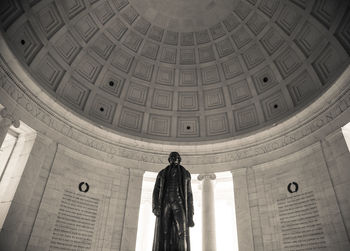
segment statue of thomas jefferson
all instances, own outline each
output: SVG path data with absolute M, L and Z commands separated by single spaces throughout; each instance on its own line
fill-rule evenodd
M 170 164 L 164 169 L 159 172 L 156 181 L 155 186 L 153 191 L 152 206 L 153 213 L 156 215 L 155 231 L 153 243 L 153 251 L 190 251 L 189 227 L 194 227 L 193 216 L 193 199 L 191 185 L 191 177 L 189 172 L 184 167 L 180 165 L 181 158 L 178 152 L 171 152 L 168 159 Z

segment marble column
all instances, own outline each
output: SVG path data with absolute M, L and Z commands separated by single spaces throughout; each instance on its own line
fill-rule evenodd
M 3 108 L 0 112 L 0 148 L 7 134 L 10 127 L 10 126 L 14 125 L 17 129 L 20 125 L 20 122 L 14 118 L 14 117 L 11 113 L 10 114 L 6 108 Z
M 129 169 L 129 176 L 128 187 L 126 193 L 126 205 L 124 214 L 124 222 L 123 226 L 122 235 L 121 246 L 120 251 L 135 251 L 136 245 L 137 232 L 139 213 L 140 206 L 143 177 L 144 171 L 135 169 Z
M 216 174 L 202 174 L 198 176 L 198 180 L 202 181 L 202 251 L 216 251 L 216 236 L 215 213 L 214 189 L 214 183 L 216 178 Z
M 234 195 L 235 201 L 236 221 L 237 227 L 238 247 L 240 251 L 247 251 L 254 250 L 253 236 L 252 233 L 251 217 L 249 203 L 249 199 L 247 179 L 247 168 L 242 168 L 241 169 L 237 169 L 231 171 L 233 179 Z

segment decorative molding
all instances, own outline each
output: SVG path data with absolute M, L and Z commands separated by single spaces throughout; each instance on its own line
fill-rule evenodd
M 55 44 L 54 46 L 57 52 L 66 63 L 70 65 L 74 60 L 81 50 L 82 48 L 69 31 L 67 31 Z
M 288 113 L 288 107 L 284 96 L 282 92 L 278 91 L 260 101 L 262 102 L 261 103 L 265 118 L 267 121 L 275 119 L 286 113 Z
M 206 128 L 207 136 L 217 136 L 222 135 L 229 134 L 230 130 L 228 122 L 228 118 L 227 113 L 220 113 L 222 114 L 209 115 L 205 117 L 206 121 Z
M 0 6 L 1 12 L 0 17 L 1 23 L 5 30 L 10 27 L 11 24 L 20 17 L 23 13 L 23 9 L 21 5 L 18 1 L 8 0 L 6 1 L 1 1 Z
M 177 45 L 178 43 L 178 32 L 168 31 L 167 31 L 164 39 L 164 43 L 170 45 Z
M 126 25 L 118 18 L 114 18 L 111 22 L 111 25 L 107 27 L 106 31 L 112 36 L 115 40 L 120 41 L 121 39 L 124 35 L 128 29 Z
M 99 30 L 97 25 L 93 19 L 90 15 L 89 13 L 82 18 L 77 21 L 74 25 L 75 30 L 86 43 L 95 35 L 98 30 Z
M 199 117 L 193 117 L 187 116 L 185 117 L 178 117 L 177 134 L 177 136 L 181 138 L 181 137 L 185 138 L 192 137 L 199 137 L 200 135 L 199 121 Z
M 274 28 L 270 28 L 264 35 L 260 40 L 260 42 L 268 53 L 270 55 L 274 54 L 285 42 L 285 41 L 279 32 Z
M 209 28 L 211 34 L 214 40 L 215 40 L 225 35 L 227 33 L 224 30 L 224 29 L 221 23 L 219 23 Z
M 121 13 L 121 15 L 124 19 L 129 25 L 133 25 L 132 24 L 136 19 L 139 15 L 135 9 L 130 5 L 128 5 Z
M 294 41 L 305 55 L 305 56 L 309 57 L 315 50 L 321 46 L 322 46 L 322 40 L 325 40 L 324 36 L 319 29 L 312 24 L 308 22 L 306 22 L 303 26 L 301 30 L 297 35 Z
M 152 103 L 151 107 L 155 109 L 166 110 L 170 111 L 171 109 L 172 111 L 173 92 L 159 89 L 155 89 L 153 95 Z
M 193 32 L 184 32 L 186 33 L 181 33 L 180 36 L 180 42 L 181 40 L 180 44 L 183 46 L 193 46 L 194 44 L 194 36 Z
M 239 1 L 235 8 L 234 7 L 234 11 L 238 17 L 242 20 L 243 20 L 249 15 L 252 10 L 252 9 L 251 5 L 248 4 L 244 1 Z
M 191 48 L 181 48 L 180 51 L 180 64 L 183 65 L 189 65 L 194 64 L 196 63 L 195 50 Z
M 301 14 L 295 9 L 288 5 L 284 5 L 284 6 L 278 17 L 276 21 L 276 23 L 289 37 L 295 29 L 299 23 L 301 19 Z
M 221 108 L 225 106 L 225 103 L 224 96 L 222 88 L 215 88 L 213 89 L 203 90 L 204 108 L 207 110 L 216 109 Z
M 140 18 L 135 22 L 134 26 L 135 30 L 136 30 L 141 33 L 141 34 L 146 35 L 148 31 L 150 26 L 151 26 L 151 23 L 146 20 L 145 19 L 141 17 L 142 18 Z
M 142 50 L 141 51 L 141 55 L 150 59 L 155 60 L 156 60 L 159 48 L 159 45 L 155 43 L 148 41 L 146 41 L 143 46 Z
M 173 68 L 168 67 L 164 67 L 160 66 L 158 69 L 156 80 L 156 83 L 163 85 L 172 86 L 174 85 L 175 77 L 175 69 Z
M 259 5 L 258 7 L 259 9 L 260 10 L 269 17 L 271 18 L 275 13 L 280 4 L 281 0 L 262 0 Z
M 177 49 L 172 47 L 163 47 L 160 59 L 161 62 L 172 64 L 176 64 L 177 53 Z
M 56 5 L 54 2 L 52 2 L 39 10 L 35 15 L 41 28 L 41 29 L 48 39 L 49 39 L 60 29 L 64 26 L 64 22 L 61 16 L 60 15 Z
M 238 17 L 237 19 L 232 13 L 228 15 L 223 21 L 223 23 L 228 31 L 230 32 L 236 28 L 240 24 L 240 20 L 238 20 Z
M 115 13 L 111 7 L 109 2 L 105 2 L 99 5 L 99 6 L 95 8 L 94 13 L 99 21 L 100 21 L 100 23 L 104 25 L 105 24 L 115 15 Z
M 60 1 L 60 3 L 65 11 L 66 11 L 67 15 L 69 19 L 72 19 L 84 10 L 86 9 L 86 8 L 85 4 L 83 0 L 73 0 L 71 1 Z
M 252 104 L 247 106 L 233 111 L 235 126 L 236 130 L 239 131 L 249 129 L 259 125 L 259 122 L 257 113 L 256 108 L 254 104 Z
M 148 62 L 143 60 L 140 60 L 136 62 L 136 66 L 134 71 L 133 76 L 142 80 L 150 82 L 149 81 L 151 80 L 153 72 L 154 66 L 154 65 Z
M 242 102 L 252 97 L 252 94 L 248 84 L 246 80 L 245 79 L 240 81 L 239 81 L 229 85 L 230 86 L 228 86 L 232 104 L 234 104 Z
M 249 70 L 259 65 L 263 62 L 265 61 L 265 57 L 264 57 L 262 52 L 260 48 L 257 44 L 253 44 L 252 46 L 245 51 L 244 51 L 242 55 L 247 67 Z
M 13 43 L 16 47 L 20 56 L 24 58 L 25 61 L 29 66 L 31 63 L 43 46 L 43 44 L 35 32 L 33 27 L 31 23 L 27 21 L 19 27 L 14 35 L 14 37 L 12 40 Z
M 220 58 L 223 57 L 227 56 L 233 53 L 234 51 L 231 40 L 228 37 L 216 43 L 216 47 L 218 54 Z
M 265 28 L 268 23 L 268 20 L 267 20 L 261 15 L 257 12 L 254 12 L 254 13 L 249 20 L 248 19 L 247 25 L 254 34 L 257 35 Z
M 164 30 L 161 28 L 156 26 L 152 26 L 150 31 L 148 35 L 149 38 L 155 41 L 160 42 L 162 39 L 164 34 Z
M 215 57 L 212 45 L 207 45 L 209 46 L 199 47 L 198 49 L 199 63 L 204 63 L 212 61 L 216 60 L 215 59 Z
M 195 33 L 196 40 L 197 44 L 202 44 L 210 42 L 210 39 L 209 34 L 207 30 L 201 30 L 203 31 L 199 31 Z
M 118 126 L 121 128 L 138 132 L 141 132 L 144 113 L 139 111 L 130 109 L 126 107 L 123 107 L 121 113 L 119 120 Z
M 137 53 L 140 46 L 143 40 L 143 38 L 135 32 L 129 31 L 125 37 L 124 41 L 122 42 L 124 46 L 125 46 L 132 51 L 136 53 Z
M 197 176 L 197 178 L 199 181 L 210 180 L 214 180 L 216 179 L 216 175 L 213 173 L 208 173 L 204 174 L 201 174 Z

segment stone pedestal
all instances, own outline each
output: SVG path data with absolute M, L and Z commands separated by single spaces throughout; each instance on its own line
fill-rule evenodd
M 216 236 L 215 213 L 214 189 L 214 181 L 216 178 L 216 174 L 202 174 L 198 176 L 198 180 L 202 181 L 202 251 L 216 251 Z

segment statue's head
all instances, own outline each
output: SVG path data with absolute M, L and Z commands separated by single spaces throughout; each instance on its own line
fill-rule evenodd
M 178 152 L 171 152 L 169 156 L 168 160 L 170 164 L 177 163 L 175 164 L 180 164 L 181 160 L 181 158 Z

